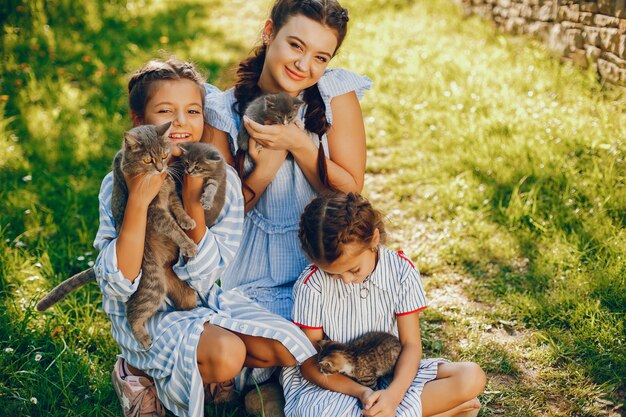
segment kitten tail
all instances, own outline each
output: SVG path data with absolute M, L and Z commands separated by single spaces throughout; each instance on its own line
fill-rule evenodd
M 46 310 L 59 301 L 65 298 L 69 293 L 82 286 L 88 283 L 96 280 L 95 274 L 93 268 L 86 269 L 88 270 L 80 272 L 64 281 L 47 294 L 45 297 L 40 300 L 36 307 L 38 311 L 44 311 Z

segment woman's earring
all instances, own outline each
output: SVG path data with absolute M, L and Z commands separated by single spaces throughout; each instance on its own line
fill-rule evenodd
M 378 252 L 379 249 L 378 246 L 376 246 L 369 249 L 371 250 L 371 251 L 375 253 Z
M 264 45 L 267 45 L 269 41 L 269 37 L 265 34 L 263 34 L 262 39 Z

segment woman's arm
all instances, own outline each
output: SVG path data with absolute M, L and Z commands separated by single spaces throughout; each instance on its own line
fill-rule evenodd
M 249 212 L 255 205 L 273 179 L 276 173 L 286 158 L 287 153 L 284 151 L 277 151 L 266 149 L 262 152 L 256 148 L 256 142 L 251 138 L 249 154 L 255 163 L 255 168 L 242 182 L 242 191 L 245 202 L 245 213 Z M 209 125 L 205 124 L 202 141 L 216 146 L 229 165 L 234 167 L 234 160 L 231 151 L 227 133 L 219 130 Z
M 360 192 L 363 188 L 366 158 L 365 133 L 361 109 L 355 91 L 334 98 L 331 102 L 331 109 L 336 116 L 331 127 L 327 133 L 330 158 L 326 160 L 328 179 L 333 187 L 344 192 Z M 250 120 L 245 120 L 244 124 L 251 136 L 264 147 L 273 150 L 284 149 L 290 152 L 313 187 L 320 192 L 325 188 L 320 181 L 317 160 L 318 149 L 309 138 L 308 133 L 301 129 L 294 123 L 287 125 L 262 125 Z
M 357 398 L 362 401 L 374 392 L 371 389 L 360 384 L 346 376 L 339 374 L 325 375 L 320 372 L 317 360 L 317 356 L 313 356 L 301 364 L 300 367 L 302 374 L 307 380 L 325 389 L 346 394 Z M 323 330 L 319 329 L 308 329 L 304 328 L 302 329 L 313 345 L 317 347 L 319 342 L 323 339 Z
M 390 385 L 384 390 L 377 391 L 365 401 L 363 414 L 366 416 L 394 416 L 397 408 L 401 402 L 418 372 L 422 352 L 421 339 L 419 325 L 419 313 L 415 312 L 407 315 L 398 316 L 398 327 L 399 337 L 402 349 L 395 367 L 393 379 Z

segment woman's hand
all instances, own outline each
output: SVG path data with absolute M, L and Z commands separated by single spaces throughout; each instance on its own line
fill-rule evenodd
M 396 415 L 396 411 L 401 401 L 396 398 L 392 393 L 386 390 L 380 390 L 374 392 L 365 399 L 365 401 L 362 400 L 363 408 L 362 414 L 367 417 L 393 417 Z
M 167 172 L 165 171 L 160 174 L 141 174 L 133 176 L 125 176 L 125 181 L 128 188 L 129 196 L 129 200 L 132 200 L 142 206 L 147 207 L 158 194 L 164 182 Z
M 257 142 L 254 138 L 250 138 L 248 154 L 249 154 L 255 164 L 255 171 L 263 175 L 264 177 L 273 178 L 276 173 L 285 160 L 288 153 L 287 150 L 282 149 L 272 149 L 264 147 L 259 147 Z
M 298 122 L 294 121 L 289 124 L 285 125 L 276 124 L 272 125 L 263 125 L 256 122 L 244 115 L 244 125 L 250 136 L 256 143 L 265 149 L 276 150 L 281 150 L 292 151 L 304 145 L 309 138 L 305 130 L 298 126 Z M 252 143 L 250 147 L 252 150 Z

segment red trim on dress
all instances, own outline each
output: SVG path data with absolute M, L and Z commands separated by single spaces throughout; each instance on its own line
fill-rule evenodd
M 409 263 L 414 270 L 415 268 L 415 266 L 413 262 L 405 255 L 404 251 L 400 250 L 397 251 L 397 252 L 399 256 L 400 257 L 408 262 L 410 262 Z
M 309 267 L 311 271 L 307 276 L 303 282 L 303 284 L 306 284 L 310 277 L 320 269 L 317 266 L 313 265 L 309 266 Z
M 296 325 L 301 328 L 308 329 L 316 330 L 323 329 L 323 327 L 322 326 L 318 327 L 309 326 L 302 324 L 296 322 L 292 320 L 292 322 Z
M 396 317 L 404 316 L 407 315 L 421 311 L 427 308 L 427 306 L 423 306 L 415 310 L 407 312 L 400 313 L 396 313 Z

